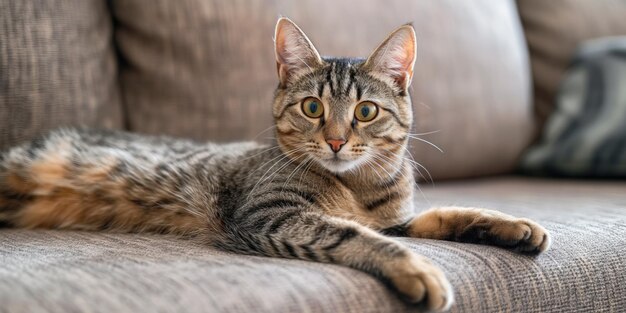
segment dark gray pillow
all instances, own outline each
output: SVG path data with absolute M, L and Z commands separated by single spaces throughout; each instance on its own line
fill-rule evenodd
M 586 42 L 580 49 L 574 60 L 568 73 L 561 86 L 557 101 L 557 109 L 550 118 L 539 145 L 530 149 L 523 159 L 522 168 L 528 173 L 567 176 L 616 177 L 626 177 L 626 37 L 608 37 Z

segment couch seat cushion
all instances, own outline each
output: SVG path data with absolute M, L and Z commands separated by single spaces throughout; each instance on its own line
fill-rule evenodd
M 199 243 L 154 235 L 123 234 L 3 229 L 0 234 L 0 301 L 3 312 L 69 312 L 73 311 L 112 312 L 156 311 L 163 312 L 389 312 L 420 311 L 419 307 L 406 305 L 382 284 L 366 274 L 340 266 L 299 261 L 235 255 L 213 250 Z M 600 182 L 554 181 L 517 178 L 501 178 L 459 183 L 437 183 L 435 187 L 422 186 L 424 197 L 417 196 L 420 208 L 436 205 L 458 205 L 483 206 L 534 218 L 542 223 L 553 235 L 553 249 L 537 257 L 523 256 L 492 247 L 431 240 L 399 239 L 413 250 L 429 257 L 444 269 L 455 289 L 456 302 L 452 312 L 616 312 L 626 308 L 626 201 L 626 182 Z

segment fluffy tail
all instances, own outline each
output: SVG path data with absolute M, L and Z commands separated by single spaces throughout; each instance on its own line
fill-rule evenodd
M 140 161 L 122 149 L 89 143 L 77 131 L 59 131 L 12 149 L 0 156 L 0 225 L 7 227 L 76 229 L 85 230 L 113 230 L 127 232 L 140 232 L 145 231 L 165 233 L 190 234 L 206 229 L 206 221 L 186 208 L 185 203 L 171 193 L 174 188 L 167 188 L 170 181 L 174 181 L 176 177 L 157 175 L 155 168 L 161 164 Z

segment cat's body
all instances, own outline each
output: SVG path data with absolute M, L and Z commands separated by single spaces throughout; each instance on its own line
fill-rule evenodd
M 234 252 L 341 264 L 365 271 L 387 281 L 411 302 L 426 300 L 430 309 L 446 309 L 452 302 L 452 291 L 443 273 L 435 266 L 384 234 L 493 244 L 527 252 L 542 252 L 550 246 L 547 232 L 534 222 L 483 209 L 437 208 L 416 215 L 413 208 L 415 182 L 412 163 L 405 154 L 413 116 L 408 91 L 415 59 L 415 36 L 411 26 L 400 27 L 366 60 L 344 59 L 322 59 L 296 25 L 284 18 L 278 21 L 276 36 L 277 65 L 280 81 L 272 111 L 276 122 L 276 144 L 245 143 L 221 145 L 108 131 L 80 130 L 58 130 L 0 155 L 0 223 L 6 226 L 21 227 L 168 233 L 205 239 L 208 244 Z
M 412 201 L 414 182 L 407 163 L 397 170 L 387 169 L 386 180 L 372 179 L 363 171 L 346 176 L 338 176 L 311 162 L 296 162 L 286 157 L 276 145 L 264 145 L 253 142 L 226 144 L 202 143 L 179 139 L 144 136 L 116 131 L 63 129 L 50 133 L 5 154 L 0 164 L 3 177 L 0 219 L 11 226 L 31 228 L 40 227 L 134 232 L 145 231 L 191 235 L 201 234 L 212 241 L 227 239 L 223 234 L 231 228 L 263 227 L 258 219 L 272 217 L 264 215 L 272 210 L 298 206 L 298 213 L 313 212 L 348 219 L 378 230 L 394 226 L 409 220 L 413 216 Z M 364 179 L 372 183 L 364 185 Z

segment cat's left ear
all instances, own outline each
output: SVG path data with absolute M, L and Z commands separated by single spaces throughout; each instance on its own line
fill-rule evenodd
M 311 42 L 300 28 L 288 18 L 283 17 L 278 20 L 275 31 L 275 51 L 278 73 L 281 84 L 284 85 L 294 76 L 304 71 L 311 71 L 323 64 L 321 57 Z
M 415 31 L 412 25 L 408 24 L 402 26 L 391 33 L 369 57 L 365 63 L 364 68 L 369 71 L 390 79 L 399 87 L 405 91 L 410 85 L 413 75 L 413 70 L 416 58 L 416 52 L 417 48 Z

